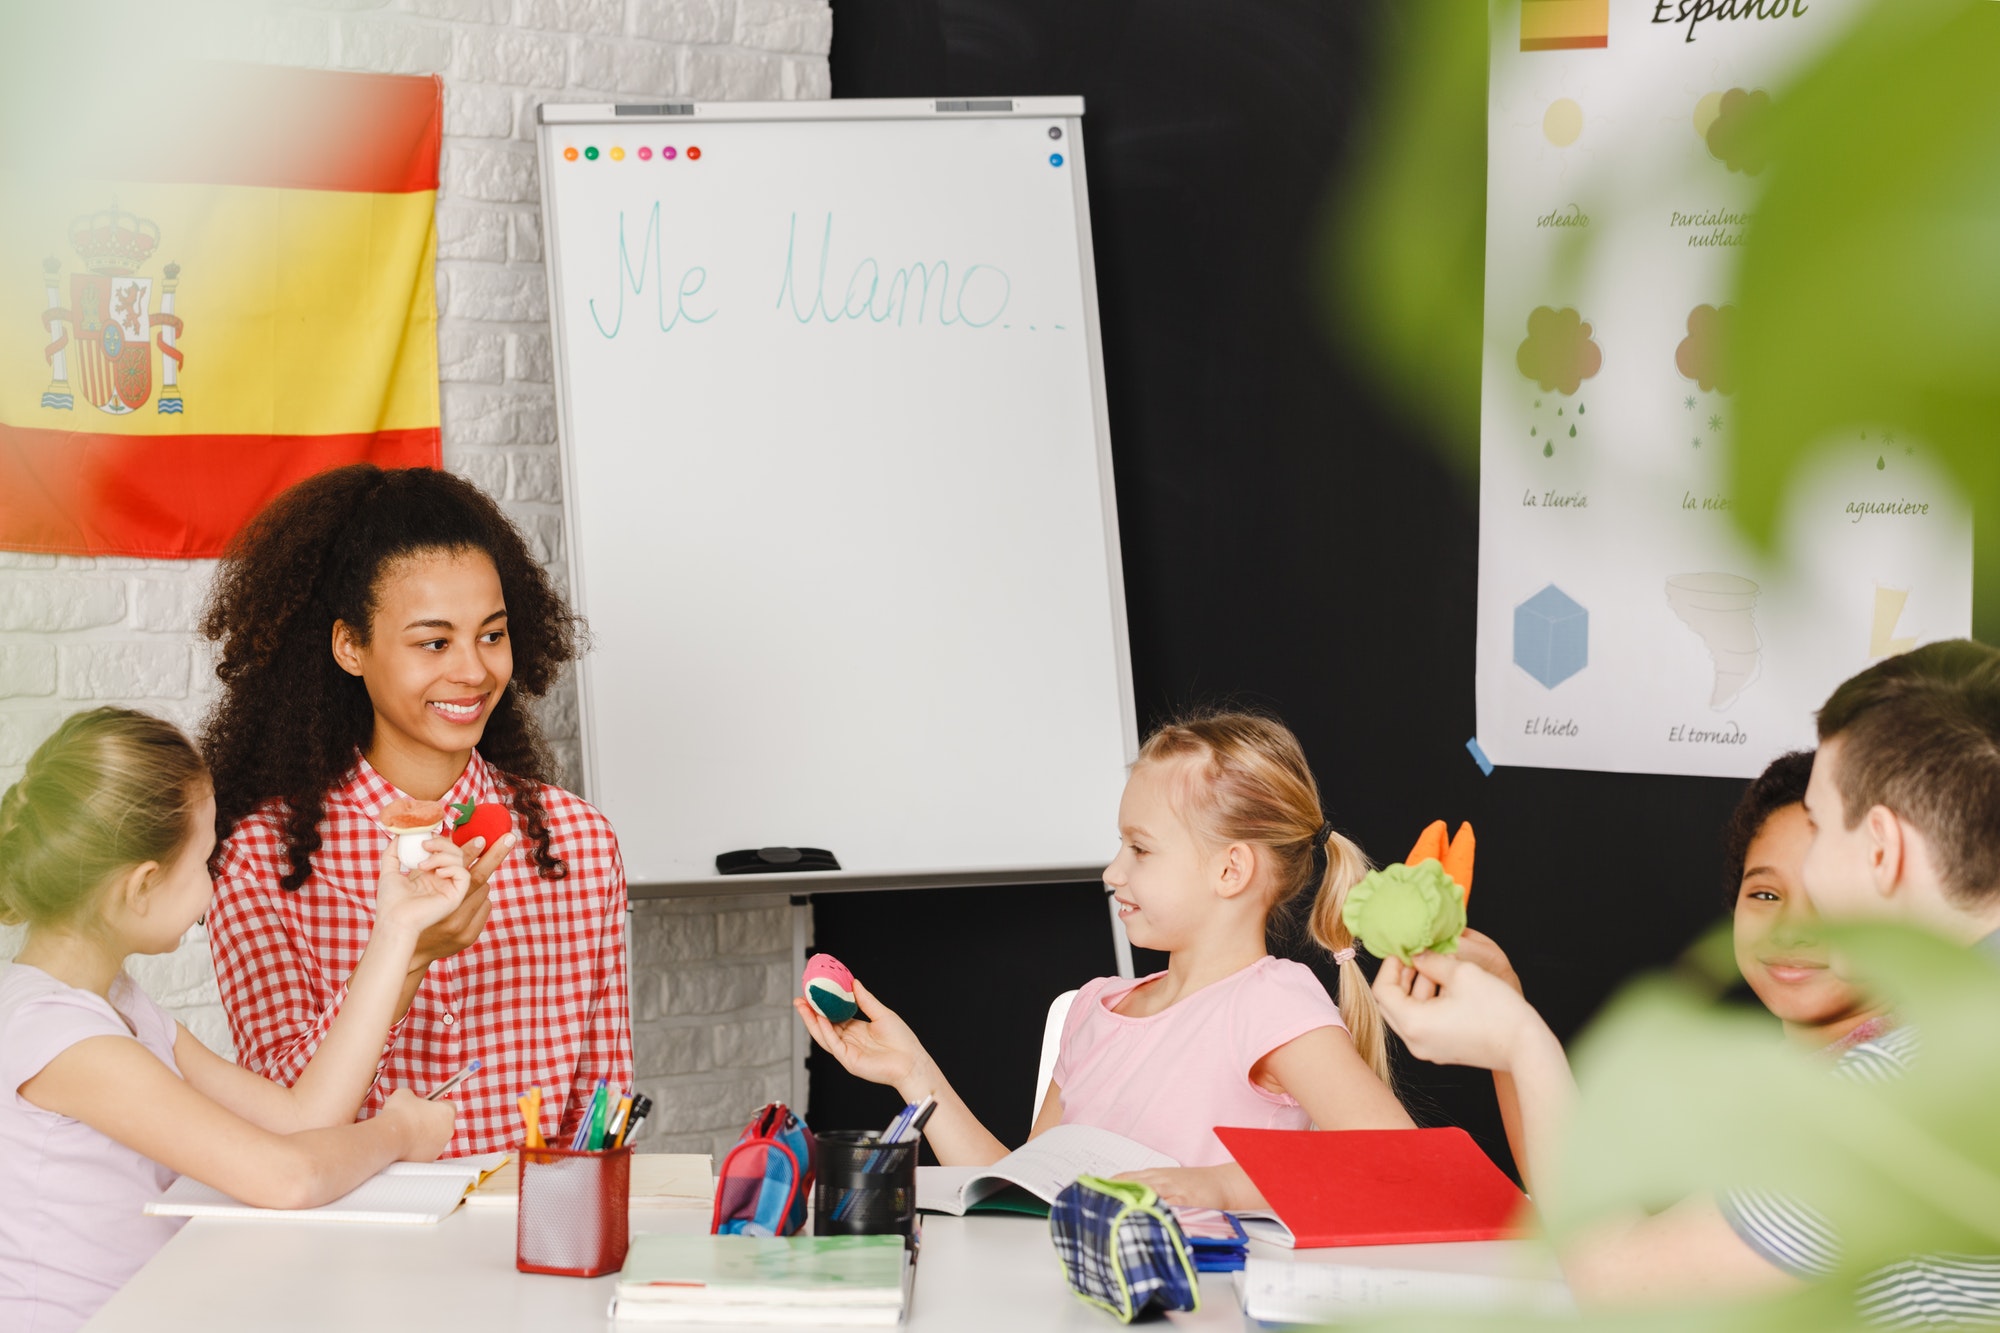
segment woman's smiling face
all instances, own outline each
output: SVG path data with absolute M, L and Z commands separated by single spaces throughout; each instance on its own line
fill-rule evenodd
M 1790 1026 L 1822 1028 L 1854 1016 L 1868 1007 L 1862 994 L 1833 973 L 1827 947 L 1818 940 L 1819 919 L 1803 889 L 1801 871 L 1814 832 L 1801 804 L 1790 804 L 1771 812 L 1749 845 L 1734 910 L 1733 931 L 1736 960 L 1745 979 L 1767 1008 Z
M 334 626 L 334 653 L 343 668 L 362 678 L 375 713 L 375 732 L 370 750 L 427 751 L 457 754 L 474 748 L 512 675 L 513 659 L 501 582 L 493 561 L 482 551 L 423 550 L 384 567 L 377 579 L 368 643 L 362 646 L 343 624 Z

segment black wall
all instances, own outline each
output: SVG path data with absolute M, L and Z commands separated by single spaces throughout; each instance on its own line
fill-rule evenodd
M 1504 768 L 1485 778 L 1471 760 L 1477 521 L 1474 479 L 1448 471 L 1414 419 L 1328 339 L 1316 275 L 1326 211 L 1339 203 L 1348 158 L 1378 128 L 1371 107 L 1406 0 L 834 0 L 833 90 L 836 97 L 1083 94 L 1084 132 L 1135 681 L 1143 729 L 1177 707 L 1235 701 L 1274 710 L 1302 737 L 1333 820 L 1379 860 L 1398 860 L 1430 819 L 1472 820 L 1481 842 L 1471 920 L 1510 951 L 1532 1000 L 1567 1038 L 1626 977 L 1671 958 L 1718 914 L 1719 832 L 1742 783 Z M 816 906 L 817 946 L 841 958 L 911 1020 L 962 1093 L 1006 1141 L 1025 1137 L 1043 1014 L 1053 994 L 1114 968 L 1099 885 L 826 896 Z M 1506 1153 L 1485 1075 L 1422 1065 L 1403 1055 L 1398 1074 L 1419 1122 L 1464 1124 L 1504 1163 Z M 825 1129 L 886 1122 L 898 1099 L 853 1079 L 815 1051 L 811 1119 Z M 1479 346 L 1440 342 L 1436 354 L 1476 384 Z M 1107 858 L 1115 846 L 1115 810 L 1104 811 Z

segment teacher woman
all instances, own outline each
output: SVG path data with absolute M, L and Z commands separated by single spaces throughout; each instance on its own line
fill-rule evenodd
M 221 697 L 205 724 L 201 745 L 214 774 L 218 821 L 214 900 L 208 922 L 222 999 L 242 1064 L 287 1085 L 297 1077 L 339 1010 L 373 922 L 372 892 L 387 841 L 376 816 L 397 798 L 506 805 L 513 831 L 477 851 L 465 904 L 421 937 L 363 1118 L 400 1088 L 427 1093 L 476 1058 L 484 1067 L 455 1091 L 459 1123 L 448 1156 L 516 1147 L 524 1131 L 516 1099 L 532 1086 L 544 1089 L 545 1133 L 572 1133 L 600 1079 L 616 1092 L 631 1085 L 632 1063 L 625 947 L 626 881 L 614 831 L 594 807 L 548 781 L 555 767 L 526 699 L 544 694 L 577 652 L 577 622 L 514 526 L 478 488 L 446 472 L 353 465 L 310 478 L 280 495 L 237 536 L 221 563 L 202 629 L 220 648 Z

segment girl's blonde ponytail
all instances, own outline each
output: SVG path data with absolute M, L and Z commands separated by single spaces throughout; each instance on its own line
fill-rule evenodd
M 1372 869 L 1371 862 L 1357 845 L 1337 832 L 1329 832 L 1326 848 L 1326 866 L 1311 910 L 1310 927 L 1314 940 L 1336 957 L 1339 978 L 1338 1005 L 1356 1048 L 1381 1080 L 1394 1089 L 1384 1025 L 1366 977 L 1356 959 L 1356 941 L 1344 922 L 1343 910 L 1348 891 Z

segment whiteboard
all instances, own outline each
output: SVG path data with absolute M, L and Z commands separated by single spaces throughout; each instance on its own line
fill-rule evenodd
M 591 633 L 579 680 L 587 794 L 617 828 L 631 884 L 681 892 L 790 884 L 800 889 L 1093 878 L 1116 849 L 1116 805 L 1136 741 L 1077 98 L 940 104 L 926 100 L 542 107 L 539 137 L 572 596 Z M 841 872 L 720 877 L 717 853 L 773 845 L 829 848 Z

